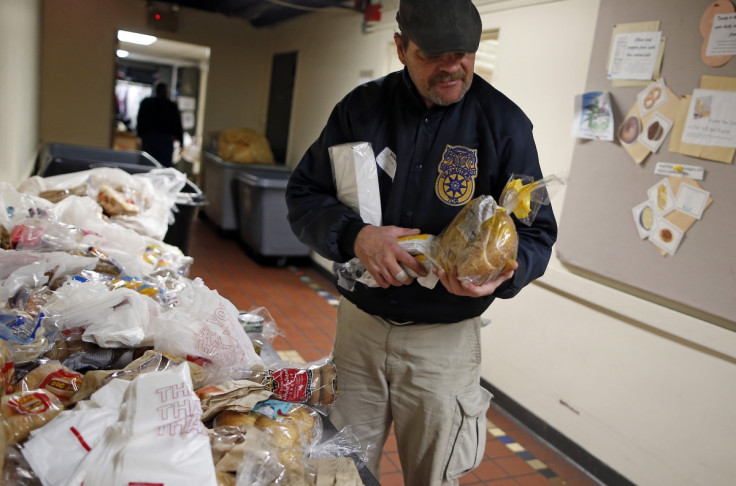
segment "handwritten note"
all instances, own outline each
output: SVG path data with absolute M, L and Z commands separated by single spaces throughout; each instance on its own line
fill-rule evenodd
M 608 79 L 643 80 L 652 80 L 658 57 L 661 38 L 661 31 L 649 32 L 620 33 L 615 36 L 613 49 L 607 75 Z
M 736 148 L 736 92 L 695 89 L 693 93 L 682 137 L 682 142 L 700 145 Z
M 736 13 L 730 14 L 717 14 L 713 19 L 712 27 L 706 52 L 706 56 L 736 55 Z

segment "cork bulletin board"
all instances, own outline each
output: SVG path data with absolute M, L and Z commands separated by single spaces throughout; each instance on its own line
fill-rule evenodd
M 676 123 L 657 152 L 651 152 L 637 163 L 621 141 L 617 131 L 612 142 L 577 139 L 567 186 L 556 252 L 561 262 L 572 272 L 735 331 L 736 327 L 736 163 L 733 159 L 733 151 L 719 149 L 716 158 L 708 154 L 708 149 L 700 152 L 677 146 L 680 135 Z M 701 52 L 704 41 L 700 26 L 704 13 L 714 2 L 705 0 L 601 0 L 585 91 L 609 91 L 617 130 L 638 101 L 638 95 L 647 85 L 608 79 L 609 56 L 615 26 L 637 23 L 657 24 L 663 40 L 663 53 L 659 75 L 672 96 L 688 104 L 693 91 L 724 80 L 727 86 L 736 81 L 736 56 L 719 66 L 707 65 Z M 654 171 L 658 162 L 703 168 L 704 177 L 696 183 L 711 194 L 709 204 L 700 218 L 684 233 L 675 252 L 671 255 L 641 236 L 635 223 L 634 208 L 647 198 L 648 191 L 666 177 Z M 679 186 L 680 179 L 672 181 Z

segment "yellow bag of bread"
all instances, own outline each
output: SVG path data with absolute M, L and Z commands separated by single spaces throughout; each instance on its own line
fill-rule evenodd
M 456 275 L 458 279 L 469 281 L 476 285 L 482 285 L 510 269 L 516 259 L 518 248 L 518 237 L 515 223 L 511 216 L 512 213 L 520 223 L 531 225 L 541 205 L 550 203 L 545 186 L 562 181 L 554 175 L 534 182 L 532 177 L 512 175 L 501 195 L 499 204 L 491 196 L 485 195 L 474 198 L 460 211 L 449 225 L 433 240 L 432 259 L 449 274 Z
M 268 140 L 262 135 L 249 128 L 234 128 L 221 131 L 218 138 L 218 153 L 219 157 L 226 161 L 242 163 L 257 164 L 274 164 L 274 157 Z

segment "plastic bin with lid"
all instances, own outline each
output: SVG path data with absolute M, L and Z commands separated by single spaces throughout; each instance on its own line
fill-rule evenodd
M 159 162 L 146 152 L 138 151 L 128 151 L 58 143 L 46 143 L 38 154 L 36 174 L 45 177 L 90 169 L 98 167 L 110 167 L 119 168 L 131 174 L 146 172 L 154 168 L 164 168 Z
M 236 175 L 239 199 L 239 236 L 242 242 L 262 256 L 293 257 L 307 256 L 310 252 L 309 247 L 299 241 L 292 231 L 287 219 L 287 209 L 285 197 L 286 186 L 291 172 L 273 168 L 247 168 Z
M 210 150 L 204 150 L 202 154 L 202 170 L 200 176 L 200 183 L 209 204 L 203 209 L 206 215 L 221 231 L 237 231 L 239 224 L 238 208 L 239 208 L 236 176 L 244 171 L 266 169 L 283 172 L 289 175 L 290 169 L 283 165 L 249 164 L 232 162 L 224 160 Z

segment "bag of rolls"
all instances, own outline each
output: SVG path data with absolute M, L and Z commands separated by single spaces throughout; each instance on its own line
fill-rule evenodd
M 474 198 L 459 212 L 453 220 L 432 242 L 431 258 L 450 275 L 455 274 L 459 280 L 466 280 L 476 285 L 482 285 L 509 270 L 516 259 L 518 246 L 518 236 L 512 214 L 523 224 L 531 225 L 541 205 L 549 204 L 548 185 L 563 182 L 557 176 L 551 176 L 535 181 L 532 177 L 512 175 L 505 187 L 498 203 L 491 196 L 485 195 Z

